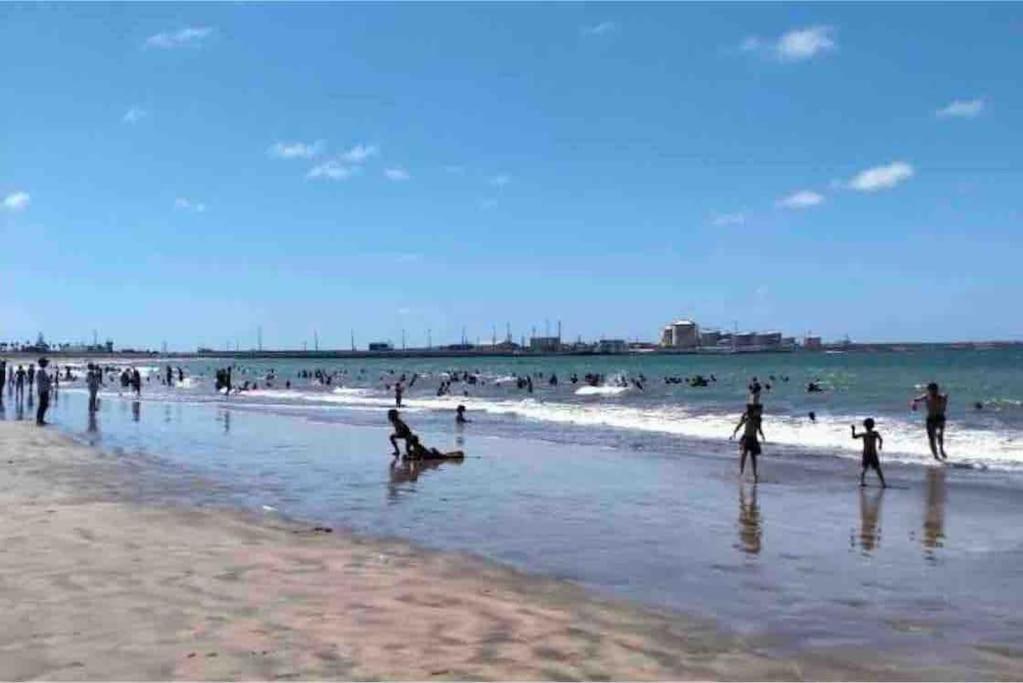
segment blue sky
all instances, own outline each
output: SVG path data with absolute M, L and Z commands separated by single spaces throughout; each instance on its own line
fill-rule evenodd
M 862 340 L 1022 338 L 1023 191 L 1023 9 L 1020 5 L 668 4 L 408 4 L 404 5 L 0 4 L 0 74 L 4 111 L 0 133 L 0 339 L 112 337 L 121 346 L 252 346 L 260 324 L 266 346 L 300 346 L 318 331 L 321 347 L 346 347 L 353 326 L 358 344 L 380 339 L 443 342 L 500 334 L 509 322 L 516 337 L 561 318 L 566 336 L 652 338 L 669 318 L 691 316 L 708 326 L 772 329 Z

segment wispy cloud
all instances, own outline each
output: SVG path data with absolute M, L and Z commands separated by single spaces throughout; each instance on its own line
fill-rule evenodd
M 392 181 L 408 181 L 411 177 L 408 171 L 400 167 L 392 167 L 384 170 L 384 174 L 386 178 Z
M 981 98 L 966 100 L 956 99 L 944 107 L 937 110 L 934 114 L 939 118 L 974 118 L 980 115 L 983 111 L 985 107 L 985 101 Z
M 725 226 L 736 226 L 745 224 L 747 217 L 746 212 L 735 212 L 733 213 L 717 213 L 713 214 L 711 221 L 714 226 L 724 227 Z
M 342 161 L 353 164 L 359 164 L 379 154 L 379 149 L 376 145 L 362 144 L 358 144 L 338 156 Z
M 122 122 L 128 124 L 136 124 L 149 114 L 147 111 L 141 107 L 133 106 L 123 115 Z
M 616 23 L 612 21 L 602 21 L 595 24 L 582 26 L 580 29 L 581 34 L 585 36 L 599 36 L 611 33 L 617 30 L 618 27 Z
M 4 197 L 2 205 L 5 210 L 12 211 L 22 211 L 28 207 L 31 201 L 31 197 L 27 192 L 21 191 L 16 191 Z
M 824 202 L 824 196 L 811 190 L 800 190 L 777 201 L 776 205 L 781 208 L 790 209 L 805 209 L 819 205 Z
M 307 173 L 307 177 L 311 179 L 340 180 L 346 180 L 350 178 L 358 172 L 358 167 L 347 166 L 336 160 L 328 160 L 314 167 Z
M 913 166 L 905 162 L 897 161 L 890 164 L 873 167 L 860 172 L 849 181 L 847 185 L 850 189 L 863 192 L 875 192 L 881 190 L 890 189 L 913 176 L 915 172 Z
M 511 177 L 506 174 L 500 174 L 493 176 L 488 180 L 489 184 L 495 187 L 501 188 L 507 185 L 511 182 Z
M 323 151 L 325 147 L 325 143 L 322 139 L 311 143 L 278 141 L 269 147 L 267 151 L 268 155 L 274 158 L 285 159 L 310 159 L 320 155 Z
M 207 207 L 204 203 L 191 200 L 179 196 L 175 201 L 174 205 L 176 209 L 186 211 L 197 213 L 204 213 Z
M 834 27 L 824 25 L 815 25 L 791 30 L 774 39 L 766 39 L 756 36 L 747 37 L 739 46 L 740 51 L 754 53 L 783 62 L 800 62 L 837 50 Z
M 177 31 L 158 33 L 148 37 L 145 42 L 145 46 L 150 48 L 169 49 L 192 46 L 197 48 L 210 36 L 215 32 L 213 27 L 186 27 Z
M 201 202 L 197 202 L 186 198 L 180 197 L 175 200 L 174 205 L 176 209 L 198 213 L 204 213 L 207 208 L 205 204 Z

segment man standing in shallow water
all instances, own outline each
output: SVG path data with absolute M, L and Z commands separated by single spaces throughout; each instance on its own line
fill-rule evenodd
M 948 459 L 944 447 L 944 433 L 946 421 L 946 412 L 948 401 L 948 393 L 942 394 L 937 383 L 932 382 L 928 384 L 926 393 L 914 398 L 911 403 L 912 410 L 916 411 L 918 403 L 924 402 L 927 408 L 926 428 L 930 449 L 935 459 L 940 461 Z

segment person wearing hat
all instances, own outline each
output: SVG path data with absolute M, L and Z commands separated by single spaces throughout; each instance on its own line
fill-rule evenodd
M 39 400 L 36 417 L 36 423 L 41 426 L 46 424 L 45 419 L 45 414 L 48 409 L 50 401 L 51 383 L 51 378 L 46 369 L 49 363 L 48 359 L 44 357 L 39 359 L 38 363 L 39 368 L 36 374 L 36 384 Z

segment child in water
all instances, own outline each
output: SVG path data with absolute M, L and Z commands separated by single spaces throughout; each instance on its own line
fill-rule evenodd
M 397 457 L 400 453 L 397 443 L 399 439 L 405 440 L 406 452 L 408 456 L 410 452 L 410 442 L 414 437 L 408 425 L 400 418 L 398 410 L 394 409 L 389 409 L 387 415 L 388 419 L 394 429 L 394 433 L 389 438 L 394 449 L 393 455 Z
M 883 439 L 879 433 L 874 430 L 875 423 L 872 418 L 868 418 L 862 423 L 866 431 L 858 434 L 855 425 L 851 426 L 853 439 L 863 439 L 862 470 L 860 480 L 861 487 L 866 486 L 865 475 L 869 468 L 873 468 L 876 472 L 881 483 L 882 488 L 886 488 L 886 483 L 881 470 L 878 451 L 883 447 Z
M 740 428 L 745 428 L 744 433 L 740 441 L 740 477 L 743 476 L 747 456 L 750 456 L 755 484 L 758 480 L 757 463 L 757 456 L 761 454 L 761 446 L 757 438 L 758 433 L 762 440 L 766 441 L 762 428 L 762 416 L 763 408 L 761 404 L 749 403 L 733 433 L 729 438 L 733 439 Z

